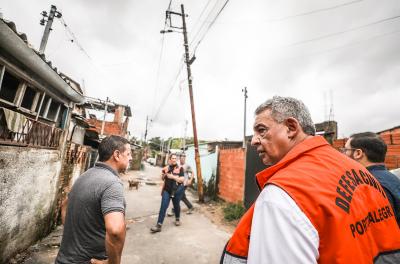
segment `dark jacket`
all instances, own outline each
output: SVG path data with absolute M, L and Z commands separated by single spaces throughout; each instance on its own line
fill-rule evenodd
M 391 204 L 395 214 L 396 220 L 400 228 L 400 179 L 395 175 L 389 172 L 384 165 L 373 165 L 368 167 L 367 166 L 368 171 L 379 181 L 383 188 Z

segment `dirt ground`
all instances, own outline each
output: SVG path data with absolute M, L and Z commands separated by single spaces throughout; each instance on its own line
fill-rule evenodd
M 210 221 L 220 228 L 229 233 L 232 234 L 239 221 L 240 220 L 228 221 L 224 219 L 224 214 L 223 209 L 226 205 L 226 203 L 221 201 L 210 201 L 210 202 L 203 204 L 200 205 L 199 210 L 200 212 L 210 219 Z

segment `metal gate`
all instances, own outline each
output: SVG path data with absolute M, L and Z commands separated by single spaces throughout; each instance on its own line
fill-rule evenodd
M 259 172 L 268 167 L 263 164 L 257 152 L 255 147 L 251 146 L 250 141 L 251 140 L 247 140 L 246 162 L 245 171 L 245 181 L 244 200 L 244 204 L 247 209 L 251 206 L 258 196 L 260 192 L 257 185 L 255 175 Z M 246 137 L 251 138 L 252 137 Z

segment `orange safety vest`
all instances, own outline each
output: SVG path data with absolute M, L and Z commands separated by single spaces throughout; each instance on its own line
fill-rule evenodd
M 384 191 L 379 183 L 363 166 L 340 153 L 331 147 L 323 137 L 315 136 L 305 140 L 289 151 L 281 161 L 256 175 L 257 183 L 260 189 L 264 188 L 267 184 L 273 184 L 281 188 L 292 198 L 318 231 L 319 237 L 319 256 L 318 263 L 371 263 L 379 259 L 400 260 L 400 230 L 397 225 L 392 209 Z M 221 263 L 246 263 L 249 247 L 252 220 L 255 202 L 242 218 L 225 248 Z

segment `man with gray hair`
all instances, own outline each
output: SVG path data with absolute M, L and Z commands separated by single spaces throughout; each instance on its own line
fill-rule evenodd
M 243 216 L 224 250 L 221 260 L 222 264 L 251 263 L 400 263 L 400 230 L 397 226 L 393 211 L 383 189 L 372 175 L 358 163 L 350 159 L 331 147 L 323 137 L 315 135 L 315 128 L 308 110 L 302 102 L 293 98 L 276 96 L 257 107 L 255 112 L 254 133 L 251 143 L 255 146 L 264 164 L 271 166 L 256 175 L 256 181 L 261 191 L 256 201 Z

